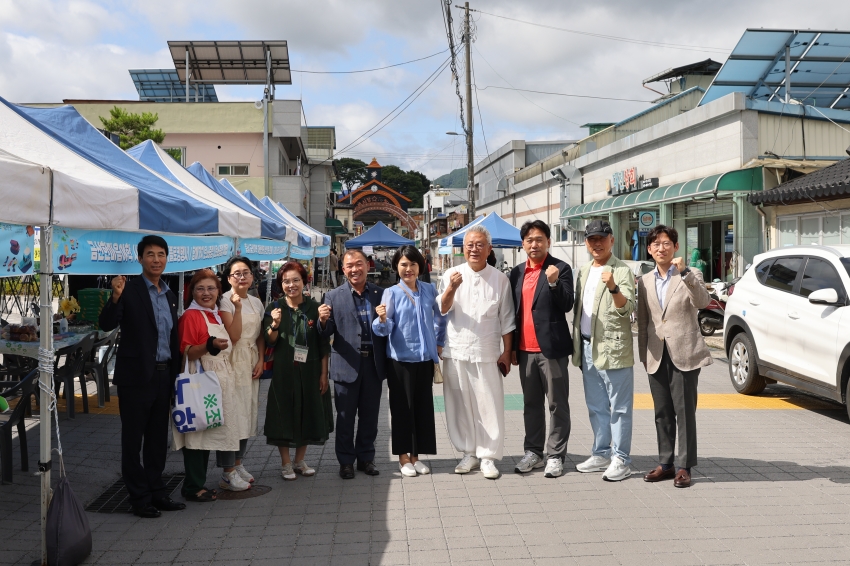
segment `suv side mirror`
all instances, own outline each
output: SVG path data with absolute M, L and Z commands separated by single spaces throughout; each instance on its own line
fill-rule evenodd
M 808 297 L 809 302 L 812 304 L 833 305 L 833 306 L 838 305 L 839 301 L 837 292 L 831 288 L 825 288 L 827 289 L 822 289 L 812 292 Z

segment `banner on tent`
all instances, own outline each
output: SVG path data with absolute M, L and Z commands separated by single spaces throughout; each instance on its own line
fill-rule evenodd
M 312 259 L 314 256 L 313 248 L 295 246 L 291 246 L 290 251 L 290 257 L 296 259 Z
M 11 277 L 32 274 L 33 269 L 35 241 L 34 236 L 34 226 L 28 226 L 0 223 L 0 255 L 4 260 L 0 267 L 0 277 Z
M 137 258 L 137 246 L 144 234 L 128 232 L 99 230 L 95 231 L 54 227 L 52 256 L 55 272 L 59 273 L 97 275 L 132 275 L 140 273 L 140 268 Z M 224 263 L 233 255 L 234 247 L 232 238 L 222 236 L 191 236 L 163 235 L 169 247 L 166 273 L 195 270 Z
M 330 253 L 330 246 L 329 245 L 325 246 L 317 246 L 315 249 L 315 257 L 320 258 L 327 257 Z
M 283 242 L 260 239 L 240 239 L 237 254 L 246 256 L 253 261 L 262 261 L 279 260 L 286 257 L 289 251 L 289 242 Z

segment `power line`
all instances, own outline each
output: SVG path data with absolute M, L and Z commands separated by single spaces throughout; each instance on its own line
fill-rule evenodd
M 364 73 L 378 71 L 405 65 L 424 60 L 429 59 L 446 52 L 448 48 L 444 50 L 427 56 L 412 60 L 376 68 L 350 71 L 318 71 L 298 70 L 292 69 L 291 72 L 314 74 L 349 74 Z
M 476 90 L 486 90 L 490 88 L 532 93 L 558 96 L 584 98 L 618 101 L 623 101 L 647 103 L 651 103 L 653 101 L 644 100 L 608 97 L 588 95 L 569 94 L 552 92 L 513 88 L 489 85 L 482 87 L 478 87 L 476 84 Z
M 543 28 L 586 36 L 641 45 L 704 52 L 714 52 L 720 54 L 728 53 L 732 50 L 717 47 L 701 46 L 667 43 L 622 37 L 557 27 L 518 19 L 479 10 L 474 10 L 470 8 L 470 11 L 475 11 L 485 15 Z

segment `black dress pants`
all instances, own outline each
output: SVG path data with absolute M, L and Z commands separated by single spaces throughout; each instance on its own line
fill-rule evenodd
M 659 460 L 662 465 L 673 465 L 678 431 L 678 455 L 675 462 L 677 468 L 689 468 L 697 465 L 697 439 L 696 424 L 697 390 L 699 369 L 683 372 L 676 368 L 670 357 L 665 344 L 661 362 L 657 372 L 649 375 L 649 383 L 655 411 L 655 420 L 659 453 Z
M 393 455 L 409 454 L 414 457 L 423 454 L 437 454 L 436 442 L 435 421 L 432 388 L 434 372 L 434 362 L 430 360 L 423 362 L 401 362 L 392 360 L 393 371 L 388 373 L 389 399 L 391 414 L 392 440 L 392 451 Z
M 362 359 L 358 378 L 352 383 L 334 382 L 334 401 L 337 414 L 335 433 L 335 450 L 339 463 L 343 465 L 352 465 L 356 462 L 363 463 L 374 461 L 375 455 L 375 440 L 377 436 L 382 388 L 382 381 L 378 376 L 375 366 L 374 353 Z
M 155 371 L 150 381 L 143 386 L 117 386 L 121 423 L 122 475 L 133 507 L 142 507 L 167 496 L 166 487 L 162 479 L 162 473 L 165 467 L 168 445 L 168 432 L 170 417 L 172 382 L 168 370 Z

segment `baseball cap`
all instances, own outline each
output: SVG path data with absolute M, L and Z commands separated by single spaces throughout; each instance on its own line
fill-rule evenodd
M 596 236 L 613 235 L 612 229 L 609 223 L 603 220 L 593 220 L 585 227 L 585 238 Z

